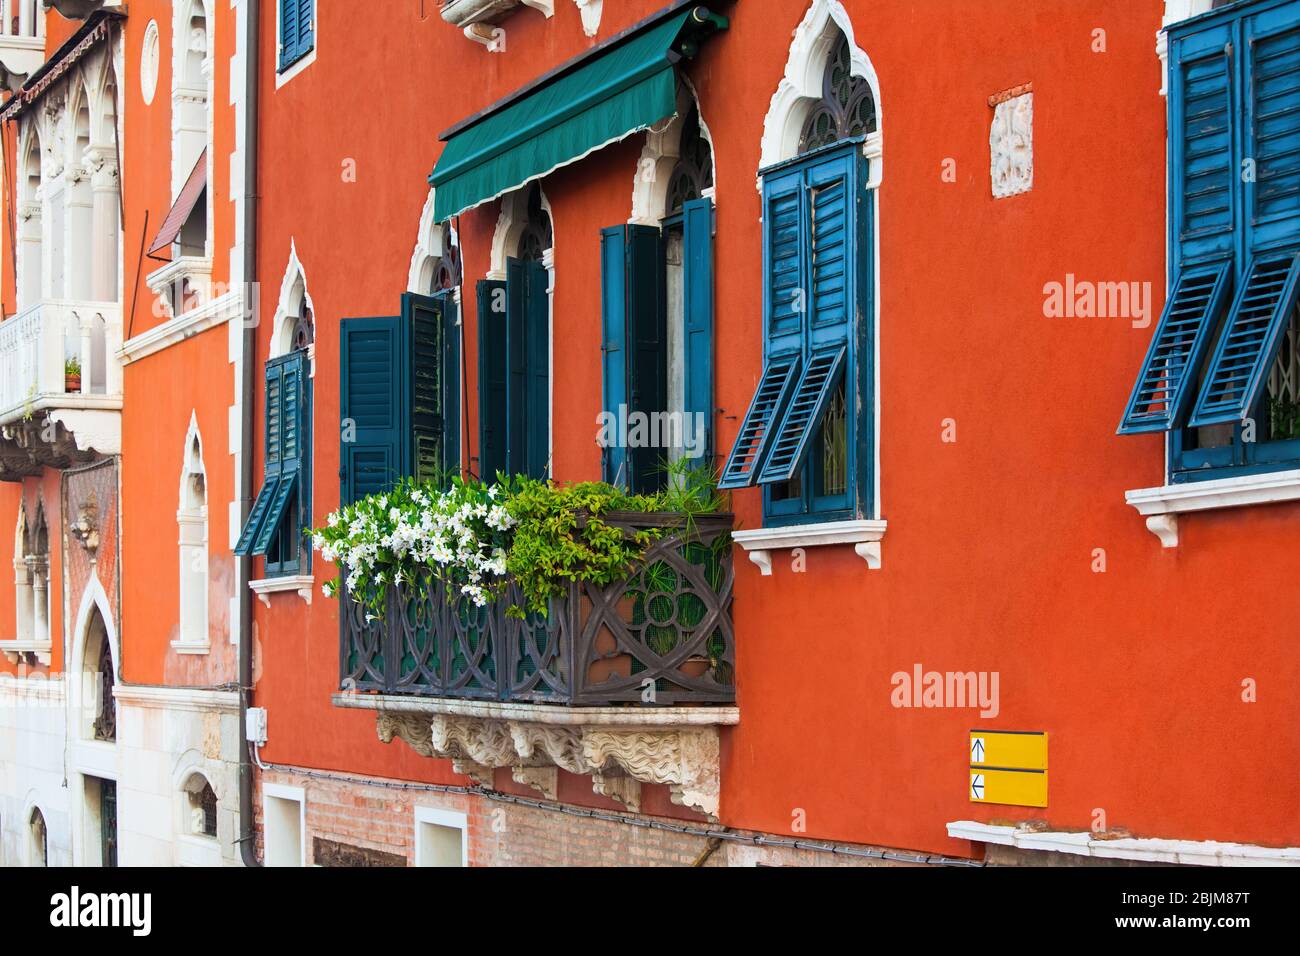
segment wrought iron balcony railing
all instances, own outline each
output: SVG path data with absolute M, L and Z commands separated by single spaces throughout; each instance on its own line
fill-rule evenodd
M 563 597 L 552 600 L 548 615 L 529 613 L 521 619 L 506 612 L 524 601 L 513 583 L 501 599 L 480 608 L 463 596 L 449 596 L 446 587 L 435 579 L 389 589 L 386 614 L 368 621 L 362 608 L 344 597 L 341 612 L 341 676 L 343 689 L 401 695 L 588 706 L 615 704 L 729 704 L 734 702 L 734 637 L 731 614 L 733 587 L 730 535 L 732 515 L 702 515 L 685 522 L 680 516 L 624 513 L 604 516 L 607 523 L 630 530 L 655 527 L 672 529 L 648 548 L 643 560 L 623 579 L 607 585 L 572 582 Z

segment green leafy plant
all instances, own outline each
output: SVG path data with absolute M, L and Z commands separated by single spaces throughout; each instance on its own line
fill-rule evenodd
M 65 359 L 64 368 L 64 372 L 65 376 L 81 376 L 82 367 L 79 359 L 75 357 L 69 357 Z
M 340 568 L 341 578 L 326 584 L 326 595 L 337 596 L 343 587 L 373 617 L 383 616 L 389 586 L 416 583 L 427 577 L 443 582 L 450 595 L 464 595 L 480 606 L 501 598 L 508 577 L 514 580 L 523 596 L 522 606 L 512 606 L 507 613 L 521 618 L 531 611 L 546 616 L 551 599 L 562 596 L 573 581 L 605 585 L 630 574 L 652 543 L 671 530 L 693 534 L 695 516 L 722 510 L 727 500 L 719 494 L 710 469 L 678 464 L 670 472 L 666 490 L 655 495 L 633 495 L 601 481 L 566 484 L 500 475 L 494 483 L 456 477 L 448 481 L 403 480 L 391 491 L 362 499 L 329 515 L 323 527 L 309 531 L 315 548 Z M 671 512 L 684 517 L 664 527 L 626 528 L 607 519 L 612 512 L 647 514 Z M 729 539 L 723 534 L 711 547 L 727 548 Z

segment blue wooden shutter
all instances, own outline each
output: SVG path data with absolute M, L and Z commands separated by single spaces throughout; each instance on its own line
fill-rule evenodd
M 1231 256 L 1234 246 L 1234 229 L 1237 218 L 1237 172 L 1234 159 L 1234 114 L 1232 30 L 1226 26 L 1184 38 L 1174 46 L 1170 70 L 1171 168 L 1175 231 L 1179 245 L 1179 261 Z
M 506 429 L 506 469 L 511 475 L 528 473 L 527 458 L 528 428 L 528 292 L 526 263 L 510 257 L 507 261 L 506 300 L 506 386 L 507 406 Z
M 508 430 L 507 373 L 507 283 L 497 280 L 481 280 L 477 287 L 479 394 L 479 476 L 486 482 L 495 481 L 498 472 L 506 473 L 509 466 L 507 452 Z
M 754 485 L 765 459 L 766 452 L 775 430 L 775 424 L 784 413 L 797 380 L 801 363 L 799 354 L 785 354 L 768 360 L 725 467 L 718 486 L 723 489 L 735 489 Z
M 307 459 L 308 435 L 305 355 L 300 351 L 266 362 L 264 374 L 265 386 L 264 432 L 265 450 L 264 462 L 265 480 L 237 542 L 235 553 L 242 556 L 265 554 L 291 512 L 297 513 L 294 529 L 309 519 L 303 512 L 308 484 L 304 464 Z
M 626 340 L 626 246 L 624 225 L 603 229 L 601 233 L 602 304 L 602 397 L 603 411 L 614 417 L 615 434 L 602 450 L 602 473 L 605 481 L 626 488 L 628 484 L 626 448 L 622 445 L 619 424 L 622 420 L 621 409 L 625 411 L 628 404 L 628 377 Z
M 297 31 L 297 45 L 296 54 L 297 58 L 303 57 L 314 48 L 315 10 L 316 0 L 297 0 L 298 6 Z
M 440 479 L 449 465 L 444 462 L 443 440 L 446 417 L 444 380 L 443 300 L 407 292 L 402 295 L 402 323 L 408 338 L 407 354 L 409 363 L 410 402 L 408 411 L 412 446 L 410 465 L 411 474 L 419 480 Z
M 684 411 L 691 416 L 691 428 L 698 422 L 705 427 L 704 462 L 711 462 L 713 453 L 714 407 L 713 357 L 714 293 L 713 256 L 714 210 L 711 199 L 704 198 L 686 202 L 683 207 L 684 313 Z
M 651 417 L 666 411 L 668 366 L 665 291 L 665 262 L 662 233 L 656 226 L 628 225 L 626 243 L 627 341 L 629 349 L 629 409 L 645 415 L 647 443 L 627 450 L 629 465 L 629 488 L 634 494 L 653 493 L 661 487 L 666 450 L 649 444 Z
M 1153 337 L 1125 411 L 1118 433 L 1127 434 L 1168 430 L 1180 421 L 1192 394 L 1191 390 L 1207 350 L 1211 334 L 1225 305 L 1230 279 L 1230 263 L 1222 262 L 1205 266 L 1184 268 L 1177 276 Z
M 525 298 L 526 376 L 525 470 L 529 476 L 540 479 L 548 476 L 550 471 L 550 346 L 549 275 L 541 262 L 531 261 L 525 264 L 524 274 L 526 285 Z
M 833 351 L 816 353 L 808 361 L 784 414 L 773 427 L 776 435 L 767 453 L 757 482 L 763 484 L 792 480 L 802 466 L 817 429 L 822 420 L 828 403 L 843 374 L 847 349 L 843 346 Z
M 1293 241 L 1300 235 L 1300 104 L 1300 4 L 1288 4 L 1258 13 L 1244 22 L 1247 76 L 1245 81 L 1247 121 L 1244 152 L 1255 161 L 1254 176 L 1245 180 L 1250 250 L 1256 250 L 1271 243 Z
M 279 70 L 283 71 L 297 59 L 299 27 L 299 0 L 279 0 L 279 11 L 280 17 L 279 32 Z
M 341 324 L 340 339 L 341 389 L 340 394 L 341 437 L 341 502 L 347 504 L 367 495 L 387 490 L 409 469 L 406 450 L 410 445 L 407 417 L 406 344 L 401 317 L 387 317 L 344 319 Z
M 764 216 L 763 225 L 765 286 L 764 293 L 765 330 L 768 352 L 801 347 L 807 304 L 804 270 L 806 258 L 806 227 L 808 218 L 802 172 L 795 171 L 780 175 L 764 179 Z
M 253 555 L 253 546 L 277 497 L 281 481 L 279 475 L 266 476 L 235 546 L 234 553 L 242 558 Z
M 462 413 L 461 359 L 461 325 L 458 305 L 451 291 L 447 291 L 436 296 L 441 306 L 441 373 L 442 391 L 441 404 L 443 412 L 441 453 L 442 467 L 449 473 L 459 473 L 461 466 L 460 425 Z
M 1291 312 L 1295 308 L 1300 277 L 1300 252 L 1286 251 L 1259 254 L 1253 258 L 1238 291 L 1213 357 L 1190 422 L 1191 427 L 1240 422 L 1248 417 L 1262 396 L 1270 369 L 1281 344 Z

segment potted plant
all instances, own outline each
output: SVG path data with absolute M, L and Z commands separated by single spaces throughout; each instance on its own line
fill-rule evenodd
M 65 376 L 65 392 L 70 393 L 77 393 L 81 391 L 81 375 L 82 371 L 81 364 L 78 358 L 70 357 L 65 360 L 64 372 Z

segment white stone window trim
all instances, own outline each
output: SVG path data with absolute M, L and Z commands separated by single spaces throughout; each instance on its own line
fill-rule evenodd
M 1125 493 L 1126 502 L 1146 519 L 1147 528 L 1159 538 L 1164 548 L 1175 548 L 1179 545 L 1178 514 L 1300 500 L 1300 470 L 1287 470 L 1131 490 Z
M 1300 847 L 1276 848 L 1226 842 L 1147 838 L 1099 839 L 1089 832 L 1040 831 L 967 821 L 955 821 L 947 824 L 947 833 L 952 838 L 1013 847 L 1017 849 L 1064 853 L 1103 859 L 1116 859 L 1166 864 L 1223 866 L 1300 865 Z
M 147 275 L 145 281 L 152 293 L 167 302 L 172 302 L 170 292 L 178 283 L 185 282 L 197 296 L 198 304 L 180 316 L 172 315 L 173 319 L 195 312 L 212 301 L 213 284 L 211 278 L 213 263 L 211 256 L 180 256 Z
M 414 857 L 416 866 L 425 866 L 421 861 L 425 856 L 425 824 L 460 831 L 461 847 L 461 867 L 469 867 L 468 850 L 468 817 L 465 813 L 427 806 L 417 805 L 413 808 L 415 829 L 414 840 Z
M 126 341 L 117 353 L 118 360 L 124 365 L 137 361 L 184 341 L 209 329 L 225 324 L 233 319 L 242 318 L 244 310 L 242 290 L 236 289 L 215 299 L 210 300 L 182 315 L 171 319 Z
M 147 106 L 152 104 L 155 98 L 160 74 L 161 53 L 160 48 L 160 31 L 156 19 L 151 19 L 147 25 L 142 44 L 140 58 L 140 79 L 142 99 Z
M 307 859 L 306 796 L 303 788 L 267 782 L 263 784 L 263 821 L 270 821 L 269 799 L 274 798 L 297 803 L 299 810 L 299 831 L 300 859 L 299 867 L 307 867 Z M 276 828 L 264 823 L 265 859 L 270 860 L 275 843 Z
M 856 554 L 865 561 L 869 570 L 880 570 L 882 562 L 881 543 L 888 524 L 885 520 L 861 519 L 804 524 L 734 531 L 732 535 L 733 541 L 742 547 L 763 576 L 772 576 L 772 552 L 778 550 L 851 544 Z
M 298 596 L 308 605 L 312 604 L 314 581 L 314 575 L 289 575 L 277 577 L 249 580 L 249 587 L 267 608 L 271 608 L 271 595 L 280 593 L 297 592 Z
M 276 44 L 274 49 L 275 89 L 279 90 L 307 69 L 316 61 L 320 45 L 320 20 L 317 10 L 317 3 L 314 1 L 312 12 L 313 36 L 313 45 L 311 51 L 283 71 L 279 71 L 281 26 L 281 5 L 276 2 L 276 27 L 275 32 Z
M 178 543 L 181 573 L 178 593 L 180 629 L 178 638 L 170 642 L 170 647 L 180 655 L 207 655 L 211 648 L 209 607 L 210 601 L 210 552 L 209 523 L 210 509 L 206 503 L 207 471 L 203 456 L 203 440 L 198 426 L 196 411 L 192 411 L 183 446 L 183 461 L 178 499 Z M 187 551 L 197 551 L 203 562 L 201 586 L 197 595 L 186 596 L 186 581 L 185 565 Z M 202 608 L 201 619 L 207 622 L 200 639 L 185 636 L 186 601 L 197 601 Z M 187 481 L 196 476 L 203 480 L 205 504 L 200 507 L 185 508 Z M 191 460 L 191 449 L 197 449 L 197 461 Z M 193 535 L 194 540 L 187 540 L 187 533 Z

